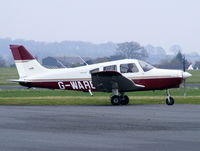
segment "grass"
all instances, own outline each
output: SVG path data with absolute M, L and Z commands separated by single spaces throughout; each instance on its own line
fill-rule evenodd
M 192 77 L 189 78 L 185 81 L 188 83 L 200 83 L 200 70 L 189 70 L 191 71 L 187 71 L 192 74 Z
M 109 100 L 110 94 L 108 93 L 94 93 L 94 96 L 89 96 L 89 94 L 87 93 L 73 91 L 53 90 L 48 90 L 44 89 L 40 90 L 36 89 L 34 90 L 30 89 L 26 90 L 21 89 L 19 90 L 0 90 L 0 105 L 55 105 L 110 105 L 110 101 Z M 151 92 L 145 91 L 147 92 L 135 92 L 127 93 L 127 94 L 130 98 L 130 104 L 165 104 L 165 96 L 163 95 L 163 91 L 159 91 Z M 174 97 L 176 101 L 176 104 L 200 104 L 200 88 L 190 88 L 187 92 L 187 97 L 184 97 L 181 89 L 174 89 L 170 92 Z
M 84 97 L 78 96 L 66 96 L 62 97 L 58 96 L 49 96 L 51 97 L 45 96 L 47 97 L 20 97 L 14 98 L 6 97 L 0 98 L 0 105 L 36 105 L 40 106 L 47 105 L 110 105 L 110 102 L 108 97 L 104 96 L 97 96 L 93 97 L 85 96 Z M 151 97 L 147 96 L 130 96 L 130 104 L 165 104 L 165 97 L 163 96 L 155 96 Z M 176 104 L 200 104 L 200 96 L 190 96 L 186 97 L 180 96 L 175 96 L 174 99 L 176 100 Z
M 58 90 L 39 89 L 0 89 L 0 98 L 5 97 L 13 98 L 20 97 L 50 97 L 50 96 L 54 97 L 59 96 L 63 97 L 68 96 L 77 96 L 86 97 L 90 97 L 89 93 L 83 92 L 74 91 Z M 142 91 L 140 92 L 131 92 L 125 93 L 129 96 L 162 96 L 166 93 L 163 91 Z M 187 96 L 200 96 L 200 88 L 187 88 Z M 173 96 L 183 96 L 183 92 L 184 92 L 182 88 L 178 88 L 180 89 L 172 89 L 169 93 Z M 111 94 L 112 93 L 94 92 L 94 96 L 102 96 L 109 97 Z
M 18 84 L 14 82 L 10 82 L 9 79 L 18 79 L 19 77 L 18 76 L 17 69 L 15 68 L 0 68 L 0 85 L 18 85 Z

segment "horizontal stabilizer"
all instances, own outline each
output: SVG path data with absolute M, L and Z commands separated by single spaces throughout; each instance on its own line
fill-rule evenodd
M 7 81 L 12 82 L 26 82 L 26 81 L 18 79 L 10 79 Z

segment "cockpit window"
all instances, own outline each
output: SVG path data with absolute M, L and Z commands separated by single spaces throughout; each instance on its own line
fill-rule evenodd
M 112 66 L 107 66 L 103 67 L 103 70 L 106 71 L 117 71 L 117 66 L 115 65 L 110 65 Z
M 145 72 L 146 72 L 154 68 L 153 66 L 145 62 L 141 61 L 139 61 L 139 63 L 141 67 L 144 71 Z
M 137 67 L 134 63 L 130 63 L 128 64 L 121 64 L 120 67 L 120 72 L 123 73 L 134 73 L 139 71 Z

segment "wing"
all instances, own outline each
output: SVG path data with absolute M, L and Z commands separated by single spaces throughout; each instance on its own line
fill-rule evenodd
M 113 88 L 114 89 L 118 89 L 120 93 L 121 92 L 132 91 L 136 91 L 144 88 L 144 86 L 142 85 L 135 84 L 135 83 L 118 72 L 114 71 L 102 71 L 104 72 L 100 72 L 92 73 L 92 82 L 95 87 L 96 87 L 97 91 L 111 92 Z

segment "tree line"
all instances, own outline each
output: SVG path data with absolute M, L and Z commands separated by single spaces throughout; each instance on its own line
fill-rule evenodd
M 122 59 L 137 59 L 146 61 L 145 60 L 152 54 L 148 54 L 144 47 L 139 44 L 140 43 L 134 42 L 123 42 L 125 43 L 120 43 L 116 49 L 115 55 L 113 56 L 101 58 L 99 58 L 92 60 L 89 61 L 90 64 L 94 63 L 98 63 L 108 61 L 110 61 Z M 159 64 L 155 65 L 156 67 L 168 69 L 183 69 L 183 68 L 187 69 L 191 63 L 187 60 L 180 50 L 179 50 L 177 54 L 171 59 L 166 59 L 161 61 Z M 196 68 L 200 69 L 200 61 L 196 61 L 194 65 L 195 70 Z
M 133 41 L 131 42 L 126 42 L 117 44 L 117 46 L 114 55 L 106 57 L 102 57 L 94 59 L 91 59 L 86 62 L 89 64 L 99 63 L 102 62 L 111 61 L 123 59 L 138 59 L 146 61 L 145 60 L 152 54 L 148 54 L 148 53 L 145 48 L 138 43 Z M 156 66 L 161 68 L 178 69 L 183 69 L 183 61 L 184 63 L 186 70 L 190 64 L 190 63 L 185 57 L 180 50 L 172 59 L 167 59 L 163 60 L 157 65 Z M 5 67 L 7 66 L 6 62 L 3 57 L 0 56 L 0 67 Z M 195 68 L 199 68 L 200 70 L 200 61 L 196 61 L 196 62 L 194 65 Z M 75 65 L 71 65 L 74 66 L 78 66 L 81 64 L 77 64 Z

